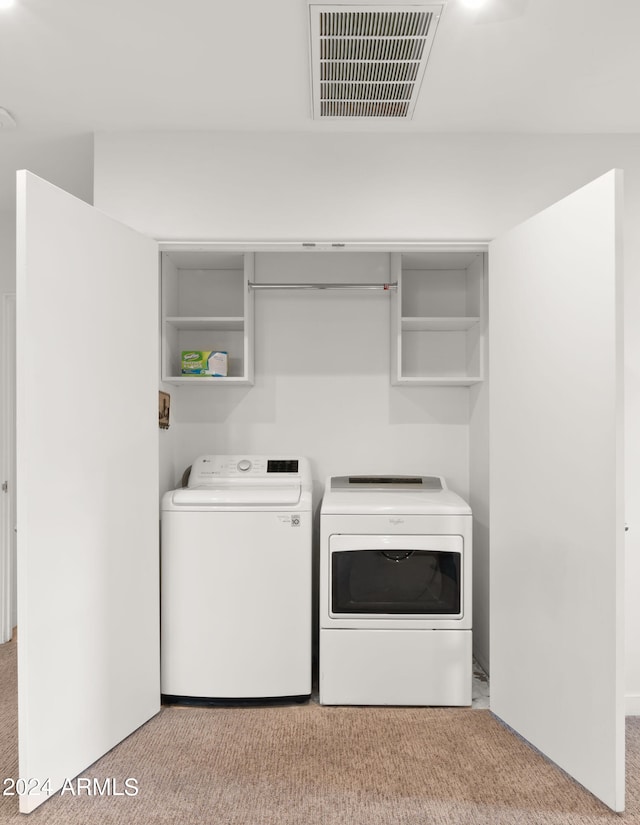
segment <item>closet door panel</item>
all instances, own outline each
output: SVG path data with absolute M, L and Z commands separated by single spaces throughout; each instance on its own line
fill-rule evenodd
M 622 309 L 620 229 L 621 172 L 612 171 L 492 242 L 489 255 L 490 347 L 491 701 L 492 711 L 617 812 L 624 809 L 623 564 L 624 525 L 622 443 Z
M 157 245 L 30 173 L 18 175 L 17 300 L 17 411 L 19 775 L 38 784 L 20 798 L 21 811 L 30 812 L 159 710 L 159 626 L 157 370 L 158 358 Z

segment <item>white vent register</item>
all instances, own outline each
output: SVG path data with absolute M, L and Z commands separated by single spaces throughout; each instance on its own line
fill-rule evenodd
M 310 23 L 313 111 L 315 119 L 362 118 L 393 118 L 410 119 L 413 113 L 443 5 L 309 5 Z

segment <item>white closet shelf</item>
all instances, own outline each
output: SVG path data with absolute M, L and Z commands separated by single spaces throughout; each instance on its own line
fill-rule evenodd
M 399 386 L 470 386 L 483 381 L 483 377 L 473 376 L 420 376 L 414 377 L 408 376 L 404 376 L 393 381 L 393 384 Z
M 217 317 L 209 316 L 204 317 L 188 316 L 169 316 L 164 320 L 169 324 L 177 329 L 184 330 L 209 330 L 242 331 L 244 328 L 244 318 L 241 316 L 221 316 Z
M 480 318 L 473 316 L 443 317 L 430 317 L 404 316 L 401 320 L 401 327 L 403 331 L 465 331 L 470 329 L 479 322 Z
M 242 376 L 217 376 L 180 375 L 176 376 L 163 376 L 162 382 L 178 386 L 183 385 L 201 385 L 209 387 L 215 384 L 217 386 L 251 386 L 254 382 Z

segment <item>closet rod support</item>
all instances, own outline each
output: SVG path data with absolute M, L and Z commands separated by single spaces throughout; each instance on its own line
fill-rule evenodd
M 302 290 L 378 290 L 388 291 L 397 289 L 397 282 L 391 283 L 256 283 L 249 281 L 247 286 L 254 290 L 281 290 L 285 289 Z

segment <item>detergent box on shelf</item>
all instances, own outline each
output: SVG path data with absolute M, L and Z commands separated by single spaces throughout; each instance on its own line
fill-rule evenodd
M 182 375 L 218 377 L 226 377 L 228 368 L 228 356 L 227 352 L 221 351 L 199 351 L 190 350 L 186 351 L 182 351 L 181 364 L 181 369 Z

